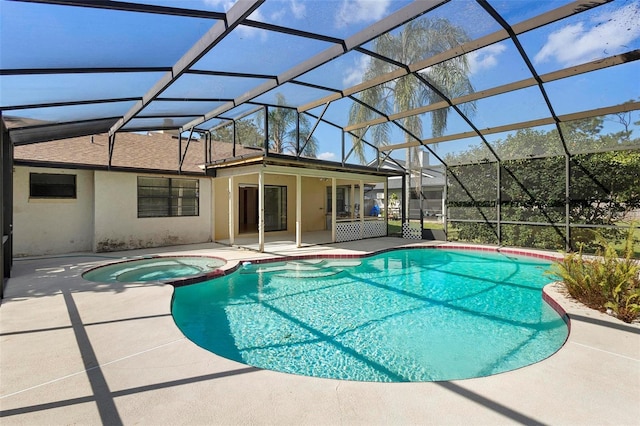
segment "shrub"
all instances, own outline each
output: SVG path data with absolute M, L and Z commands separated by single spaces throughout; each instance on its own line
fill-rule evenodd
M 619 319 L 629 323 L 640 316 L 640 263 L 633 257 L 635 241 L 633 225 L 628 231 L 621 253 L 617 252 L 613 243 L 607 242 L 600 234 L 596 239 L 599 247 L 595 257 L 584 258 L 582 252 L 582 246 L 577 253 L 566 254 L 563 259 L 554 263 L 550 273 L 562 280 L 569 294 L 576 299 L 588 306 L 602 311 L 611 309 Z

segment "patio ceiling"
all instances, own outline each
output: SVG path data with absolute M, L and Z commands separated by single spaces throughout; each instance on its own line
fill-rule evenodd
M 229 0 L 148 0 L 136 2 L 85 0 L 1 0 L 0 110 L 13 144 L 19 145 L 93 134 L 158 130 L 205 133 L 264 107 L 288 107 L 309 118 L 316 128 L 337 129 L 338 133 L 316 137 L 336 139 L 339 134 L 367 139 L 369 129 L 392 124 L 391 141 L 378 149 L 382 153 L 473 139 L 490 146 L 487 136 L 531 128 L 558 128 L 562 150 L 567 151 L 561 130 L 561 122 L 630 113 L 630 131 L 638 128 L 640 104 L 640 4 L 634 1 L 496 0 L 346 1 L 240 0 L 231 6 Z M 464 42 L 442 48 L 409 64 L 375 51 L 376 41 L 387 34 L 400 34 L 412 20 L 445 20 L 465 33 Z M 410 108 L 386 113 L 376 104 L 367 104 L 366 91 L 402 79 L 416 79 L 435 95 Z M 470 91 L 449 96 L 426 77 L 434 66 L 451 64 L 463 57 L 469 66 Z M 428 130 L 431 115 L 442 109 L 449 111 L 448 125 L 442 134 L 434 136 Z M 410 133 L 403 121 L 411 116 L 426 122 L 424 136 Z M 354 103 L 370 109 L 367 120 L 348 119 Z M 384 63 L 388 72 L 372 75 L 366 72 L 374 62 Z

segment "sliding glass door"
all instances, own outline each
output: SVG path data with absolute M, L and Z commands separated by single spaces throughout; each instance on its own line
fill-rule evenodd
M 287 186 L 269 186 L 265 185 L 265 200 L 264 204 L 265 212 L 265 231 L 282 231 L 287 229 Z
M 264 185 L 265 195 L 264 205 L 265 215 L 265 231 L 282 231 L 287 229 L 287 186 L 276 186 Z M 254 233 L 258 231 L 258 187 L 253 185 L 240 186 L 239 199 L 239 233 Z

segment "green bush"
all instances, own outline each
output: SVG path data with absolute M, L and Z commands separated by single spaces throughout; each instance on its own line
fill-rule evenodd
M 611 309 L 619 319 L 629 323 L 640 316 L 640 263 L 634 257 L 634 246 L 636 242 L 634 235 L 634 226 L 629 228 L 625 242 L 622 248 L 622 253 L 617 252 L 614 244 L 606 241 L 601 235 L 596 238 L 599 246 L 596 252 L 596 257 L 583 258 L 582 248 L 576 253 L 566 254 L 563 259 L 553 264 L 550 273 L 562 280 L 570 295 L 589 307 L 603 311 Z

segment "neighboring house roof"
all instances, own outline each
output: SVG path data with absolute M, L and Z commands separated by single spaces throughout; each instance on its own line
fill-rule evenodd
M 444 177 L 440 174 L 439 176 L 432 178 L 423 178 L 422 184 L 423 190 L 436 189 L 442 189 L 445 185 Z M 390 178 L 388 182 L 388 189 L 402 189 L 402 179 L 398 178 Z M 414 186 L 418 184 L 416 177 L 412 181 L 412 185 Z
M 35 144 L 14 146 L 14 160 L 16 164 L 35 165 L 58 167 L 68 166 L 102 169 L 108 167 L 108 134 L 78 137 Z M 154 132 L 145 134 L 133 133 L 116 133 L 111 165 L 113 170 L 126 169 L 171 172 L 177 172 L 179 168 L 179 140 L 172 135 Z M 199 166 L 205 164 L 205 139 L 192 139 L 188 146 L 182 168 L 182 172 L 204 174 L 204 170 Z M 212 152 L 213 160 L 232 157 L 232 144 L 213 141 Z M 261 149 L 236 146 L 236 155 L 244 155 L 261 151 Z M 183 138 L 182 147 L 183 156 L 187 145 L 186 138 Z

